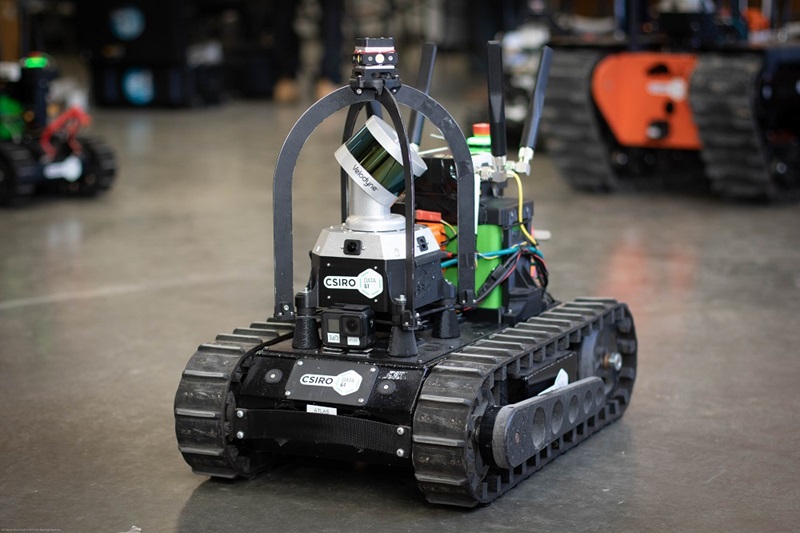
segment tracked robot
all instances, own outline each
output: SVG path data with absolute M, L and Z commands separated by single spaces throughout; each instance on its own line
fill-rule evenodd
M 0 63 L 0 205 L 16 205 L 25 203 L 38 190 L 83 197 L 94 196 L 109 189 L 114 182 L 117 168 L 115 155 L 110 146 L 101 139 L 83 133 L 92 120 L 80 106 L 63 106 L 52 98 L 51 86 L 58 75 L 53 59 L 46 54 L 32 51 L 17 62 Z
M 576 189 L 608 192 L 657 185 L 683 189 L 698 185 L 726 198 L 753 201 L 795 201 L 800 199 L 800 41 L 791 39 L 791 1 L 763 0 L 758 8 L 742 9 L 753 2 L 730 1 L 668 0 L 659 1 L 655 20 L 644 22 L 649 11 L 641 0 L 619 2 L 620 33 L 626 32 L 626 39 L 560 37 L 550 42 L 557 50 L 543 127 L 550 155 L 563 177 Z
M 350 83 L 315 103 L 295 124 L 281 149 L 274 176 L 275 309 L 272 319 L 233 330 L 199 346 L 183 372 L 173 405 L 179 451 L 196 474 L 222 478 L 250 477 L 270 467 L 279 457 L 312 456 L 412 467 L 420 489 L 431 503 L 470 507 L 489 503 L 623 414 L 631 399 L 636 372 L 637 345 L 633 319 L 627 306 L 612 299 L 582 298 L 562 304 L 547 292 L 548 273 L 532 228 L 533 202 L 523 199 L 518 173 L 529 173 L 550 60 L 549 49 L 545 54 L 517 162 L 506 158 L 500 44 L 489 43 L 491 140 L 485 151 L 471 150 L 452 116 L 424 91 L 401 83 L 393 39 L 357 39 Z M 341 168 L 342 223 L 323 229 L 312 250 L 309 283 L 296 293 L 292 285 L 292 181 L 294 168 L 305 140 L 321 122 L 340 109 L 348 109 L 342 145 L 334 155 Z M 423 116 L 439 129 L 449 150 L 426 158 L 417 152 Z M 418 87 L 428 87 L 436 48 L 426 44 Z M 399 105 L 413 110 L 408 134 L 400 114 Z M 518 197 L 505 193 L 511 182 L 517 182 Z M 363 109 L 372 115 L 356 130 Z

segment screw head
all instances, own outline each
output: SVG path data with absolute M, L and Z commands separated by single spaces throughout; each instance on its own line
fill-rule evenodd
M 402 427 L 398 427 L 396 431 L 398 435 L 403 436 L 405 432 L 405 429 Z
M 236 433 L 236 437 L 239 439 L 243 439 L 245 435 L 243 431 L 239 431 Z
M 619 352 L 617 352 L 608 355 L 608 366 L 612 368 L 616 371 L 620 371 L 623 365 L 622 356 Z
M 405 450 L 401 448 L 399 448 L 398 450 L 397 448 L 396 455 L 399 457 L 404 457 L 405 455 Z
M 236 412 L 236 416 L 239 418 L 243 418 L 244 416 L 244 411 L 242 410 L 237 410 Z

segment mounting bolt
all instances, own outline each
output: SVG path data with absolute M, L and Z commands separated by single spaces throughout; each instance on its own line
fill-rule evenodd
M 614 352 L 616 353 L 606 355 L 606 366 L 612 368 L 616 371 L 620 371 L 622 367 L 623 363 L 621 354 L 618 352 Z
M 237 410 L 236 412 L 236 416 L 239 418 L 243 418 L 244 416 L 244 411 L 242 410 Z
M 358 401 L 359 404 L 363 404 L 365 400 L 363 399 L 365 398 L 359 398 Z
M 287 390 L 286 392 L 285 390 L 285 396 L 289 396 L 291 395 L 291 391 Z
M 396 431 L 398 435 L 403 436 L 405 432 L 405 429 L 402 427 L 398 427 Z
M 236 437 L 239 439 L 244 439 L 245 434 L 244 433 L 243 431 L 239 431 L 236 433 Z
M 361 88 L 359 88 L 355 90 L 356 94 L 361 95 L 363 91 Z
M 296 366 L 301 366 L 303 365 L 303 361 L 299 360 L 298 360 L 296 364 L 298 365 Z
M 396 455 L 399 457 L 403 457 L 405 456 L 405 452 L 404 449 L 400 448 L 398 450 L 397 448 Z
M 288 304 L 284 304 L 283 306 L 283 310 L 286 311 L 290 310 L 289 309 L 289 305 Z
M 371 367 L 370 370 L 371 373 L 375 373 L 377 370 L 377 368 L 375 367 Z

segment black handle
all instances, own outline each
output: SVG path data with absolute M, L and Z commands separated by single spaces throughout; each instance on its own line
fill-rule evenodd
M 378 118 L 383 119 L 383 114 L 381 105 L 376 101 L 370 101 L 366 107 L 366 113 L 368 118 L 373 116 L 377 116 Z M 346 138 L 343 142 L 347 142 Z
M 488 88 L 489 118 L 491 141 L 491 154 L 496 157 L 507 156 L 506 125 L 504 103 L 502 52 L 501 42 L 497 41 L 489 41 L 487 46 L 488 62 Z
M 423 47 L 419 71 L 415 88 L 424 93 L 429 94 L 432 79 L 437 47 L 435 43 L 430 42 L 426 42 Z M 424 122 L 424 116 L 414 108 L 410 113 L 409 124 L 410 142 L 416 146 L 420 146 Z
M 534 148 L 537 137 L 542 114 L 553 51 L 550 47 L 544 46 L 541 53 L 536 83 L 529 109 L 529 113 L 525 123 L 521 139 L 520 148 L 525 147 Z

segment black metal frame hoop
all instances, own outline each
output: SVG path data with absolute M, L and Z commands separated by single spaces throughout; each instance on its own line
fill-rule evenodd
M 475 231 L 463 231 L 463 228 L 475 228 L 475 178 L 470 153 L 464 136 L 453 117 L 436 101 L 424 93 L 409 86 L 403 86 L 393 94 L 387 90 L 380 93 L 365 89 L 359 95 L 349 87 L 342 87 L 313 104 L 297 121 L 284 142 L 276 163 L 273 185 L 273 241 L 275 313 L 274 318 L 278 320 L 290 320 L 294 319 L 292 204 L 292 185 L 294 170 L 300 153 L 307 139 L 322 122 L 336 112 L 346 107 L 357 106 L 355 113 L 367 102 L 378 100 L 389 112 L 400 141 L 406 180 L 406 202 L 413 211 L 414 189 L 411 177 L 410 150 L 398 104 L 402 104 L 422 114 L 441 131 L 456 162 L 456 177 L 458 184 L 458 225 L 462 230 L 459 235 L 458 269 L 459 303 L 470 304 L 474 302 L 475 248 Z M 406 217 L 407 264 L 406 275 L 409 309 L 413 312 L 413 268 L 408 267 L 413 264 L 413 217 Z M 348 114 L 348 125 L 352 133 L 355 117 L 351 120 Z

